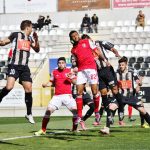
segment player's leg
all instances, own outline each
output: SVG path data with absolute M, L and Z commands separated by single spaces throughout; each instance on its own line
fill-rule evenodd
M 26 116 L 25 114 L 26 120 L 27 118 L 29 122 L 33 124 L 35 123 L 35 122 L 32 115 L 32 104 L 33 100 L 32 95 L 32 82 L 30 70 L 28 66 L 24 66 L 26 67 L 22 67 L 20 70 L 19 75 L 19 81 L 22 85 L 24 89 L 25 93 L 25 101 L 27 112 Z
M 48 123 L 49 123 L 51 114 L 57 109 L 59 109 L 62 104 L 62 100 L 61 100 L 60 96 L 53 96 L 53 97 L 49 103 L 46 111 L 44 116 L 42 120 L 42 126 L 40 130 L 34 133 L 37 137 L 38 136 L 46 134 L 46 131 Z
M 88 102 L 90 103 L 85 104 L 89 106 L 89 108 L 85 115 L 84 116 L 83 118 L 82 116 L 82 120 L 85 121 L 93 114 L 94 110 L 94 103 L 92 102 Z
M 131 122 L 136 120 L 136 119 L 132 117 L 132 113 L 133 107 L 129 105 L 128 106 L 128 118 L 130 122 L 131 120 Z
M 73 95 L 65 94 L 62 98 L 62 103 L 71 111 L 73 115 L 72 120 L 72 130 L 70 131 L 77 131 L 78 124 L 78 120 L 77 107 L 75 99 L 71 96 Z
M 11 65 L 8 65 L 8 74 L 6 86 L 1 90 L 0 95 L 0 103 L 4 97 L 13 89 L 15 82 L 18 77 L 19 76 L 18 71 L 16 67 Z
M 85 85 L 85 84 L 87 81 L 87 77 L 86 77 L 84 72 L 83 71 L 79 71 L 77 75 L 77 84 L 76 82 L 77 86 L 77 94 L 76 101 L 78 116 L 78 122 L 80 122 L 82 117 L 82 111 L 83 105 L 83 101 L 82 97 Z
M 139 111 L 141 115 L 145 120 L 148 124 L 150 127 L 150 116 L 148 112 L 147 112 L 143 106 L 136 106 L 135 108 Z
M 25 101 L 27 112 L 26 116 L 25 114 L 26 120 L 27 118 L 29 122 L 33 124 L 35 123 L 35 122 L 32 115 L 32 104 L 33 100 L 32 95 L 32 82 L 24 81 L 22 81 L 22 84 L 25 91 Z

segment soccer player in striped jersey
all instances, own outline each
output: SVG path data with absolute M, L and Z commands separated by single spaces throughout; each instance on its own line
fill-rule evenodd
M 29 20 L 23 20 L 21 23 L 20 27 L 21 31 L 11 33 L 11 35 L 3 40 L 0 40 L 0 46 L 4 46 L 10 43 L 12 43 L 12 55 L 8 65 L 8 74 L 6 87 L 3 88 L 0 94 L 0 103 L 4 97 L 13 89 L 15 82 L 18 78 L 23 87 L 25 91 L 25 101 L 27 109 L 26 120 L 27 118 L 29 122 L 33 124 L 35 123 L 32 114 L 32 82 L 30 70 L 28 66 L 28 64 L 30 53 L 30 49 L 32 48 L 35 52 L 39 52 L 40 48 L 39 47 L 38 37 L 36 33 L 34 32 L 33 36 L 33 40 L 31 36 L 30 36 L 32 32 L 32 22 Z
M 99 90 L 101 94 L 102 100 L 104 106 L 106 111 L 107 111 L 107 118 L 106 127 L 103 127 L 105 128 L 101 130 L 102 134 L 104 132 L 105 134 L 105 129 L 109 134 L 109 128 L 112 121 L 111 112 L 109 108 L 109 103 L 110 103 L 108 99 L 107 92 L 108 92 L 107 87 L 108 87 L 111 89 L 115 99 L 116 99 L 119 104 L 120 114 L 121 114 L 120 117 L 121 117 L 120 120 L 122 120 L 124 115 L 123 114 L 123 106 L 124 108 L 122 101 L 122 97 L 120 93 L 119 92 L 117 85 L 116 77 L 115 72 L 113 68 L 110 64 L 108 66 L 108 60 L 107 55 L 110 55 L 106 53 L 108 52 L 106 51 L 110 51 L 114 53 L 116 57 L 121 57 L 116 49 L 115 49 L 113 44 L 105 41 L 95 41 L 95 43 L 99 50 L 104 55 L 102 56 L 106 59 L 101 59 L 100 56 L 97 60 L 96 58 L 97 68 L 97 69 L 99 81 Z M 87 35 L 86 34 L 82 35 L 83 40 L 84 39 L 92 39 Z M 94 125 L 98 125 L 100 120 L 101 119 L 96 119 L 94 123 Z

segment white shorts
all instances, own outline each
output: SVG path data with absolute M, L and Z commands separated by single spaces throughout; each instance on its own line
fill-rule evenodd
M 84 69 L 86 70 L 79 71 L 77 75 L 77 83 L 76 84 L 78 85 L 83 84 L 88 82 L 90 84 L 98 84 L 98 78 L 97 71 L 94 69 Z
M 63 94 L 61 95 L 54 95 L 50 102 L 49 101 L 48 108 L 53 108 L 54 110 L 58 109 L 63 105 L 65 105 L 69 110 L 72 109 L 76 109 L 77 107 L 76 108 L 76 103 L 75 98 L 74 100 L 71 94 Z

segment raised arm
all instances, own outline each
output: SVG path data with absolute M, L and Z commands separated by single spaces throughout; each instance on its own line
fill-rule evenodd
M 31 45 L 32 49 L 36 52 L 39 52 L 40 51 L 40 47 L 38 39 L 38 36 L 36 32 L 33 33 L 33 38 L 34 40 L 32 44 Z

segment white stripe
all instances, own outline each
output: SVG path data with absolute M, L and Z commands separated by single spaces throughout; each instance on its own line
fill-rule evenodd
M 40 136 L 32 135 L 30 136 L 20 136 L 9 138 L 0 139 L 0 141 L 9 141 L 19 139 L 24 139 L 36 137 L 40 137 Z M 65 130 L 66 131 L 63 130 L 61 131 L 53 132 L 49 132 L 45 135 L 53 134 L 66 133 L 71 131 Z M 116 125 L 112 125 L 112 129 L 114 127 L 130 127 L 134 125 L 128 125 L 122 126 Z M 96 127 L 86 128 L 87 130 L 94 129 L 99 128 L 97 127 L 102 128 L 101 126 L 94 126 Z M 135 124 L 138 125 L 140 124 Z M 40 135 L 42 136 L 44 135 Z

